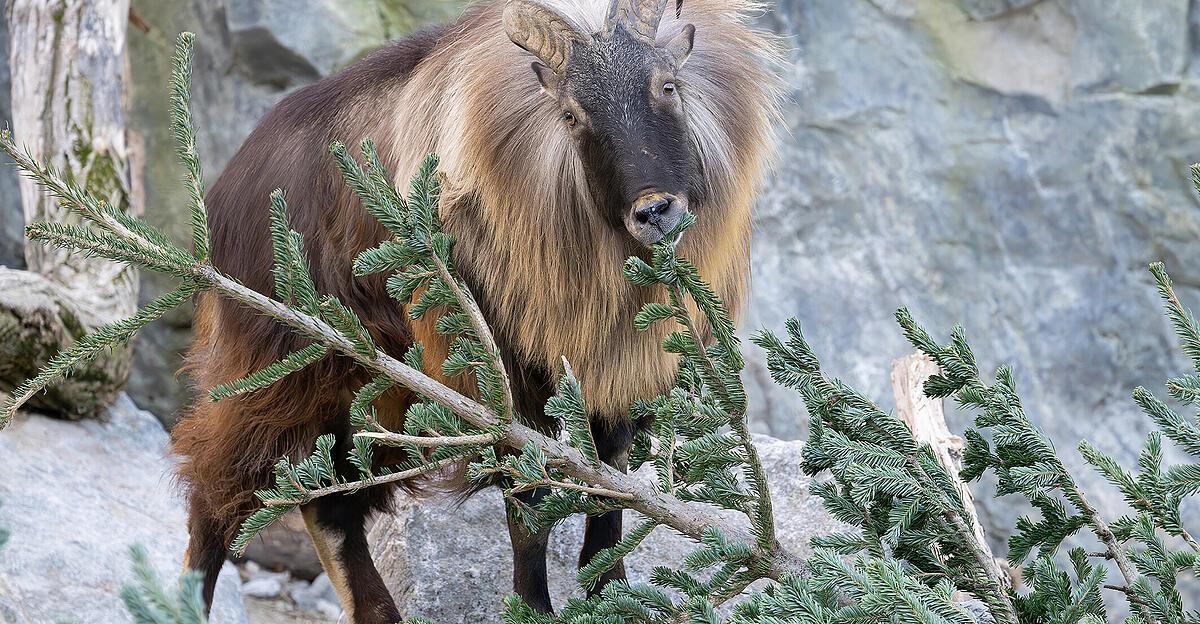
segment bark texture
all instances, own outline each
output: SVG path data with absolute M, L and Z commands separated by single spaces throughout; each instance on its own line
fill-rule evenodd
M 12 88 L 12 127 L 16 140 L 40 160 L 48 163 L 124 211 L 134 210 L 128 161 L 124 96 L 127 72 L 125 48 L 129 0 L 8 0 L 5 17 L 9 33 Z M 123 266 L 32 243 L 24 248 L 28 274 L 0 268 L 0 280 L 21 286 L 16 290 L 5 288 L 0 303 L 0 357 L 0 389 L 11 388 L 35 371 L 39 365 L 88 329 L 128 316 L 136 309 L 137 272 Z M 70 419 L 99 414 L 126 382 L 131 358 L 127 349 L 101 357 L 71 383 L 39 397 L 29 405 Z M 24 177 L 19 184 L 24 220 L 80 223 Z
M 1019 583 L 1019 571 L 1015 571 L 1007 562 L 994 556 L 979 519 L 971 489 L 959 477 L 962 467 L 965 442 L 961 437 L 952 433 L 947 426 L 941 400 L 928 398 L 924 391 L 924 383 L 932 376 L 941 372 L 937 364 L 925 354 L 914 353 L 893 361 L 890 378 L 898 413 L 908 425 L 917 441 L 929 445 L 940 463 L 946 468 L 953 477 L 978 542 L 981 548 L 994 565 L 993 574 L 1010 585 Z

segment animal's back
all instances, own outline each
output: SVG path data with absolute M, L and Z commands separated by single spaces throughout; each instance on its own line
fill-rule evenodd
M 387 95 L 401 89 L 419 62 L 429 54 L 446 27 L 425 30 L 376 52 L 339 73 L 301 89 L 282 100 L 262 120 L 240 148 L 208 195 L 213 259 L 217 267 L 259 291 L 270 294 L 272 287 L 270 270 L 271 250 L 268 225 L 269 194 L 278 187 L 286 191 L 292 228 L 304 235 L 319 290 L 341 295 L 346 288 L 346 275 L 332 274 L 329 264 L 336 262 L 341 270 L 359 249 L 346 250 L 344 244 L 375 244 L 379 228 L 366 227 L 356 199 L 348 192 L 328 150 L 331 141 L 341 141 L 352 146 L 375 133 L 390 131 Z

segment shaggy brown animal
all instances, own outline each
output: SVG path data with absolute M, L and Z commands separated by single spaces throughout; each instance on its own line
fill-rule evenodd
M 426 345 L 427 370 L 438 371 L 447 346 L 428 322 L 412 322 L 386 293 L 383 278 L 352 279 L 351 262 L 358 253 L 388 237 L 383 227 L 366 214 L 339 176 L 325 148 L 335 139 L 353 145 L 370 136 L 398 181 L 407 181 L 427 153 L 438 153 L 446 183 L 441 208 L 445 230 L 457 238 L 454 258 L 493 328 L 513 380 L 519 412 L 545 431 L 556 427 L 541 415 L 562 355 L 571 360 L 591 408 L 595 437 L 606 462 L 623 468 L 634 429 L 627 410 L 634 399 L 653 397 L 671 386 L 678 361 L 659 349 L 665 331 L 636 332 L 631 319 L 646 302 L 663 300 L 662 291 L 630 285 L 620 273 L 624 259 L 647 251 L 690 208 L 700 219 L 680 245 L 733 310 L 738 310 L 747 289 L 750 204 L 770 149 L 775 106 L 771 40 L 749 27 L 746 10 L 756 8 L 739 0 L 687 0 L 680 18 L 665 0 L 488 0 L 472 6 L 457 22 L 410 36 L 283 100 L 260 122 L 208 195 L 214 264 L 261 293 L 273 293 L 267 195 L 276 187 L 287 189 L 293 227 L 303 234 L 317 287 L 355 308 L 383 349 L 400 354 L 416 340 Z M 272 464 L 281 456 L 304 457 L 320 434 L 335 433 L 342 458 L 352 434 L 346 413 L 349 397 L 364 380 L 343 358 L 331 357 L 265 390 L 210 404 L 202 391 L 255 372 L 303 345 L 285 326 L 228 301 L 205 294 L 197 303 L 196 337 L 187 362 L 200 396 L 174 429 L 174 447 L 190 500 L 188 566 L 204 572 L 206 600 L 237 527 L 256 507 L 253 491 L 270 485 Z M 323 562 L 354 622 L 396 621 L 399 615 L 369 556 L 363 526 L 365 516 L 387 508 L 392 489 L 378 488 L 317 501 L 302 510 Z M 546 537 L 512 526 L 515 590 L 536 608 L 550 610 L 545 577 Z M 589 519 L 581 563 L 620 538 L 620 512 Z M 396 390 L 378 403 L 385 424 L 398 428 L 412 396 Z M 441 380 L 466 393 L 472 389 L 461 379 Z M 404 459 L 380 452 L 381 464 Z M 602 582 L 624 576 L 619 565 Z

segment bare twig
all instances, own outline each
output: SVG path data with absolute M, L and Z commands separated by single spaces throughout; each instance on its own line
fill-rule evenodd
M 378 443 L 391 446 L 409 445 L 429 448 L 438 447 L 480 445 L 493 445 L 503 437 L 499 434 L 484 434 L 457 436 L 414 436 L 384 431 L 386 432 L 358 432 L 353 435 L 357 438 L 368 438 L 374 440 Z
M 549 479 L 544 479 L 520 484 L 510 490 L 515 493 L 534 490 L 542 487 L 563 489 L 576 491 L 593 496 L 605 497 L 620 500 L 633 500 L 632 494 L 565 481 Z
M 1140 576 L 1133 565 L 1129 560 L 1124 549 L 1097 510 L 1075 484 L 1073 480 L 1069 480 L 1069 489 L 1066 493 L 1068 498 L 1080 508 L 1096 536 L 1105 544 L 1109 556 L 1117 565 L 1128 586 L 1132 586 Z M 1154 622 L 1146 608 L 1141 605 L 1143 619 L 1148 622 Z

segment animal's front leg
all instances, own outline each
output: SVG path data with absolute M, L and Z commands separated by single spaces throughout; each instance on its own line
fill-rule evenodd
M 548 528 L 536 533 L 529 532 L 521 522 L 515 519 L 511 509 L 512 503 L 506 501 L 508 525 L 513 552 L 513 591 L 531 607 L 540 613 L 552 613 L 553 609 L 548 589 L 546 562 L 547 546 L 550 532 Z M 530 507 L 535 507 L 546 493 L 544 489 L 539 488 L 531 492 L 524 492 L 514 495 L 520 503 Z
M 634 425 L 627 419 L 621 419 L 615 423 L 599 420 L 594 421 L 591 426 L 592 435 L 601 460 L 623 472 L 627 471 L 629 452 L 633 443 Z M 622 539 L 622 511 L 613 511 L 587 519 L 583 546 L 580 553 L 579 563 L 580 567 L 586 565 L 597 552 L 614 545 Z M 598 594 L 606 584 L 615 580 L 623 580 L 627 577 L 622 559 L 600 577 L 594 587 L 587 592 L 589 597 Z

